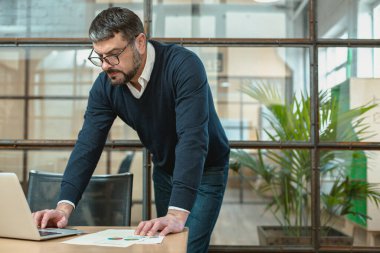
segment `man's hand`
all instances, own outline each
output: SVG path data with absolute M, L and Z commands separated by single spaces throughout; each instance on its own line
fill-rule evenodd
M 146 235 L 151 236 L 156 235 L 157 231 L 161 231 L 159 235 L 164 236 L 170 233 L 175 233 L 182 232 L 187 219 L 189 214 L 188 212 L 170 209 L 166 216 L 154 219 L 147 221 L 142 221 L 135 230 L 135 234 L 144 236 Z
M 36 226 L 42 228 L 51 227 L 55 227 L 62 228 L 66 226 L 67 226 L 69 217 L 73 209 L 72 205 L 67 204 L 63 203 L 58 205 L 56 209 L 47 209 L 39 211 L 36 212 L 31 215 L 33 216 Z

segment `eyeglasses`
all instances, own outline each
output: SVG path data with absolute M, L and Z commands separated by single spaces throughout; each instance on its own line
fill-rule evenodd
M 118 65 L 120 62 L 119 57 L 125 50 L 128 46 L 130 44 L 127 44 L 120 52 L 116 54 L 112 54 L 104 57 L 100 56 L 100 57 L 91 56 L 94 51 L 94 49 L 93 48 L 88 58 L 89 62 L 90 60 L 95 66 L 102 67 L 103 61 L 112 66 Z

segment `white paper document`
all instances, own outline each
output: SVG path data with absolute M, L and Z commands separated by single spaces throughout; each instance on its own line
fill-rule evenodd
M 108 229 L 106 230 L 86 235 L 80 236 L 70 240 L 65 241 L 62 243 L 81 245 L 91 245 L 102 246 L 123 247 L 127 247 L 136 244 L 157 244 L 161 243 L 165 236 L 142 236 L 134 235 L 135 230 L 119 229 Z

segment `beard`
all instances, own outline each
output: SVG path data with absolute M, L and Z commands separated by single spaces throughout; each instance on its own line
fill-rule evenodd
M 124 72 L 120 70 L 111 68 L 106 71 L 107 74 L 116 73 L 121 73 L 123 78 L 119 79 L 117 75 L 111 76 L 109 76 L 112 85 L 115 86 L 125 85 L 130 82 L 133 77 L 137 74 L 137 72 L 141 65 L 142 60 L 140 55 L 138 51 L 134 48 L 133 49 L 133 59 L 132 57 L 133 63 L 133 69 L 128 72 Z

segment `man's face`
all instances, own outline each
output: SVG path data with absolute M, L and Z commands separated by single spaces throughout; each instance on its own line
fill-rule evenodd
M 104 60 L 102 65 L 102 69 L 106 72 L 111 81 L 112 85 L 124 85 L 129 82 L 133 79 L 137 79 L 139 77 L 135 77 L 138 71 L 141 66 L 142 58 L 139 52 L 135 47 L 135 42 L 133 41 L 130 43 L 122 38 L 122 36 L 118 33 L 112 38 L 108 40 L 98 42 L 93 44 L 94 52 L 103 58 L 108 56 L 107 60 L 116 56 L 119 60 L 119 64 L 113 66 Z

